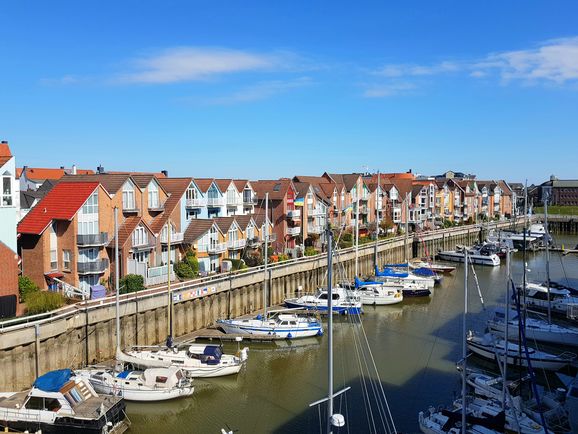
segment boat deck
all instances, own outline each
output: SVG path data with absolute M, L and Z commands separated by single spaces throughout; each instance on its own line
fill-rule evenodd
M 74 408 L 75 417 L 79 418 L 88 419 L 95 419 L 99 418 L 101 414 L 100 409 L 102 403 L 105 410 L 106 411 L 115 405 L 119 401 L 123 398 L 118 397 L 103 395 L 99 395 L 98 397 L 94 397 L 94 396 L 89 399 L 78 404 Z
M 18 392 L 8 397 L 0 397 L 0 408 L 8 408 L 12 409 L 17 408 L 21 408 L 24 404 L 28 395 L 28 390 L 23 392 Z
M 243 341 L 258 342 L 270 342 L 286 339 L 282 337 L 269 335 L 265 336 L 261 335 L 241 334 L 235 334 L 225 333 L 219 329 L 215 328 L 206 328 L 176 340 L 178 345 L 185 345 L 189 343 L 194 343 L 200 341 L 212 341 L 216 340 L 224 342 L 236 342 L 236 337 L 241 337 Z

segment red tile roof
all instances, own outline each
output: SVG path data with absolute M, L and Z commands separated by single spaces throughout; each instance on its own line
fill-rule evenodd
M 138 216 L 130 216 L 125 219 L 119 227 L 118 231 L 119 235 L 118 237 L 119 241 L 119 248 L 122 248 L 130 238 L 136 227 L 140 224 L 147 228 L 152 235 L 154 234 L 146 222 L 142 217 Z M 110 242 L 109 241 L 109 246 L 115 246 L 115 241 L 114 236 Z
M 70 221 L 99 184 L 96 182 L 90 182 L 82 183 L 59 183 L 51 190 L 47 194 L 24 218 L 18 225 L 18 233 L 40 235 L 50 224 L 54 220 L 65 220 Z
M 48 179 L 57 180 L 63 177 L 67 173 L 65 169 L 45 168 L 32 168 L 28 167 L 22 170 L 28 179 L 36 181 L 40 181 Z M 77 169 L 77 175 L 83 175 L 94 174 L 94 171 L 91 170 Z
M 12 155 L 8 144 L 6 143 L 0 143 L 0 166 L 2 166 L 9 161 L 12 157 Z
M 225 193 L 230 185 L 232 181 L 232 179 L 214 179 L 214 181 L 220 190 L 221 192 Z
M 159 183 L 169 195 L 164 204 L 163 205 L 163 212 L 153 220 L 150 226 L 152 231 L 156 234 L 160 234 L 160 233 L 178 204 L 179 204 L 180 200 L 185 193 L 193 178 L 162 178 L 158 179 Z
M 210 187 L 213 182 L 213 178 L 194 178 L 194 181 L 197 186 L 201 191 L 202 193 L 206 193 Z
M 291 187 L 293 189 L 295 188 L 291 180 L 287 179 L 281 179 L 279 180 L 267 180 L 251 181 L 251 184 L 254 190 L 257 194 L 260 201 L 264 200 L 267 192 L 269 193 L 269 200 L 284 200 L 288 191 Z

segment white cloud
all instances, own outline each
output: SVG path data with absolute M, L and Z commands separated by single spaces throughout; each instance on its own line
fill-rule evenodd
M 210 99 L 206 101 L 207 104 L 212 105 L 230 105 L 267 99 L 276 95 L 287 92 L 291 90 L 304 87 L 310 85 L 312 81 L 307 77 L 302 77 L 294 80 L 282 81 L 277 80 L 258 83 L 254 85 L 246 87 L 229 95 Z
M 262 54 L 246 51 L 218 48 L 182 47 L 167 49 L 158 54 L 140 58 L 133 61 L 133 71 L 120 75 L 116 81 L 124 83 L 138 83 L 161 84 L 203 80 L 219 75 L 252 71 L 266 71 L 283 69 L 290 66 L 293 60 L 288 53 L 268 54 Z
M 455 62 L 445 61 L 440 63 L 432 65 L 402 64 L 390 64 L 378 69 L 372 73 L 376 75 L 391 78 L 406 76 L 426 76 L 457 71 L 461 68 L 461 65 Z
M 391 83 L 372 85 L 367 87 L 363 93 L 364 98 L 382 98 L 396 96 L 401 94 L 405 94 L 409 93 L 418 87 L 413 83 L 409 82 L 391 82 Z
M 578 37 L 573 37 L 548 41 L 537 48 L 492 54 L 483 60 L 472 65 L 473 74 L 485 74 L 496 73 L 506 82 L 521 80 L 527 83 L 534 84 L 549 82 L 561 84 L 578 79 Z

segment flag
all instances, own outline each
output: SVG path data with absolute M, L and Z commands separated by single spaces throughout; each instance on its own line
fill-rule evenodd
M 345 213 L 353 210 L 353 205 L 351 204 L 349 205 L 343 209 L 343 213 L 344 211 Z
M 300 198 L 296 198 L 294 201 L 294 205 L 297 206 L 303 207 L 304 205 L 304 197 Z

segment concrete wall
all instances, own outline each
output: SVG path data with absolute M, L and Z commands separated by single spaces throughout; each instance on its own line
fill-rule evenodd
M 18 390 L 29 386 L 37 375 L 55 369 L 80 366 L 113 358 L 115 349 L 115 304 L 114 297 L 70 306 L 35 324 L 0 323 L 0 391 Z M 258 270 L 234 275 L 218 276 L 214 279 L 173 285 L 173 294 L 180 300 L 174 304 L 174 336 L 180 336 L 211 325 L 219 318 L 233 317 L 257 311 L 263 307 L 263 272 Z M 122 345 L 149 345 L 165 342 L 167 334 L 167 291 L 161 288 L 123 296 L 120 305 Z M 287 297 L 294 296 L 299 290 L 310 291 L 325 283 L 326 259 L 324 254 L 277 265 L 269 269 L 270 304 L 279 304 Z M 480 237 L 480 229 L 473 226 L 433 232 L 422 239 L 410 239 L 413 256 L 422 256 L 426 249 L 432 254 L 439 248 L 451 248 L 458 244 L 470 244 Z M 379 242 L 378 264 L 401 262 L 404 258 L 404 240 L 402 236 Z M 335 254 L 334 280 L 353 279 L 355 254 L 352 248 Z M 363 275 L 372 274 L 374 263 L 374 244 L 359 248 L 359 272 Z

